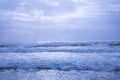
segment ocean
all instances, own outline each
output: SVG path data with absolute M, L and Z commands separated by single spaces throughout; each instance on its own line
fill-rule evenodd
M 120 80 L 120 41 L 105 41 L 100 42 L 43 42 L 31 44 L 16 44 L 0 43 L 0 80 Z

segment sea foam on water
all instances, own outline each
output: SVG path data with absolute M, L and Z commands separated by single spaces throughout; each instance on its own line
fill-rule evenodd
M 30 44 L 0 44 L 0 80 L 119 80 L 120 78 L 120 42 L 46 42 L 48 43 Z

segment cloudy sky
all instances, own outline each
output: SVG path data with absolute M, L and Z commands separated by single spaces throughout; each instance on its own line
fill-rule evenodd
M 120 40 L 120 0 L 0 0 L 0 42 L 25 42 L 23 43 L 30 42 L 50 41 L 83 41 L 110 40 Z

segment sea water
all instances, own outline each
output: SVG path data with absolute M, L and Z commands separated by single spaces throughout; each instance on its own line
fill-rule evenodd
M 43 42 L 35 44 L 4 44 L 0 43 L 0 80 L 120 80 L 120 42 L 118 41 L 110 41 L 108 42 Z

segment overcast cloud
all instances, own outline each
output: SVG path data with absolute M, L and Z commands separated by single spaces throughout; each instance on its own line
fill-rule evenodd
M 0 0 L 0 42 L 30 42 L 49 41 L 75 41 L 104 40 L 120 40 L 120 35 L 119 37 L 120 31 L 120 0 Z

